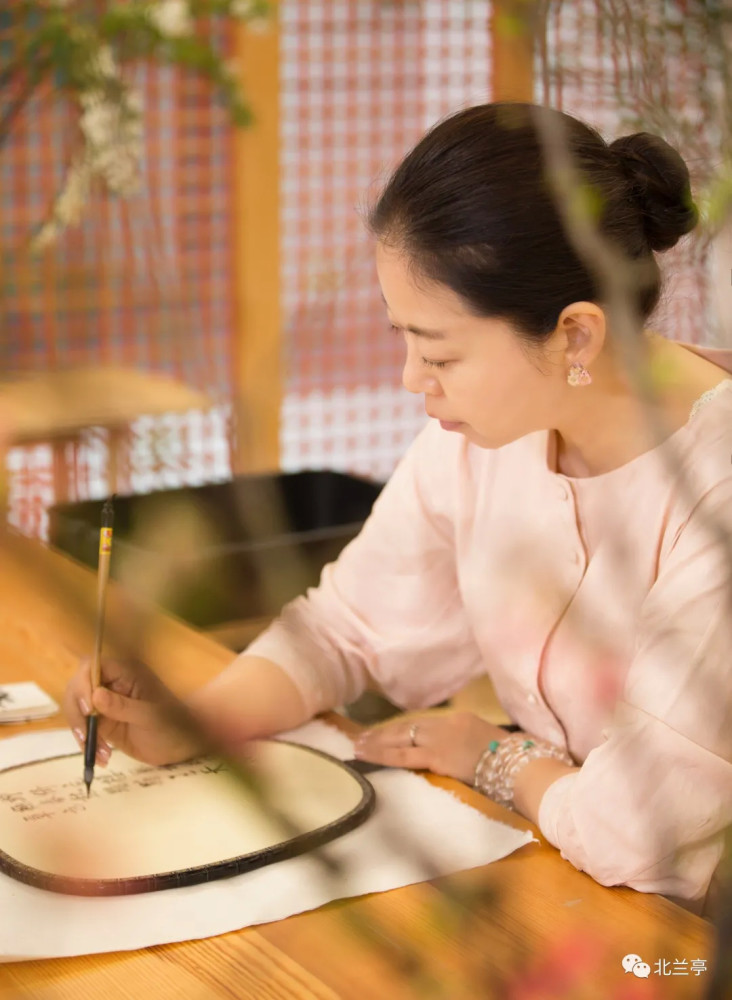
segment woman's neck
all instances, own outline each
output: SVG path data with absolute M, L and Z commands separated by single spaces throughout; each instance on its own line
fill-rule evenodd
M 647 363 L 654 383 L 654 401 L 641 399 L 633 385 L 609 368 L 598 370 L 598 378 L 590 387 L 571 390 L 585 395 L 576 397 L 577 404 L 564 427 L 557 428 L 556 470 L 568 476 L 581 478 L 600 475 L 618 468 L 657 446 L 687 423 L 695 399 L 730 375 L 714 364 L 686 349 L 655 334 L 647 334 Z

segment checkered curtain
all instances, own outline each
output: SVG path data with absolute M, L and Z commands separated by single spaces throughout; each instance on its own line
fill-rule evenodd
M 435 120 L 461 107 L 489 99 L 490 51 L 489 3 L 484 0 L 403 0 L 394 4 L 376 0 L 284 0 L 281 4 L 281 288 L 287 370 L 281 436 L 283 468 L 326 467 L 385 479 L 425 421 L 423 399 L 410 395 L 401 385 L 403 344 L 389 329 L 374 269 L 373 250 L 366 236 L 360 213 L 399 160 Z
M 166 372 L 225 401 L 211 412 L 138 420 L 130 429 L 122 490 L 137 492 L 226 478 L 230 473 L 228 426 L 233 350 L 233 272 L 230 197 L 232 186 L 232 129 L 223 110 L 216 107 L 205 83 L 175 70 L 140 67 L 134 81 L 143 95 L 145 138 L 142 191 L 125 201 L 96 189 L 81 225 L 63 233 L 58 244 L 35 260 L 25 251 L 30 236 L 42 222 L 61 183 L 77 129 L 74 109 L 47 91 L 36 96 L 19 116 L 0 158 L 0 237 L 2 241 L 0 308 L 0 365 L 4 374 L 109 364 Z M 27 533 L 45 537 L 47 526 L 46 508 L 54 502 L 51 445 L 13 448 L 8 458 L 10 521 Z M 64 451 L 75 496 L 84 498 L 108 493 L 107 433 L 94 427 Z
M 693 190 L 699 179 L 699 169 L 719 160 L 719 127 L 709 109 L 702 106 L 699 87 L 706 86 L 711 69 L 692 43 L 690 24 L 684 22 L 682 3 L 627 4 L 628 16 L 623 16 L 625 5 L 621 0 L 547 0 L 545 5 L 548 13 L 544 51 L 538 50 L 535 71 L 535 101 L 565 110 L 598 128 L 608 140 L 639 130 L 657 132 L 678 148 L 690 168 Z M 719 321 L 711 297 L 711 258 L 709 241 L 691 234 L 670 251 L 657 257 L 666 280 L 663 298 L 649 325 L 671 339 L 713 345 L 720 342 Z

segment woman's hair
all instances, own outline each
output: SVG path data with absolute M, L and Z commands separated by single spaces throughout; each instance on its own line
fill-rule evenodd
M 405 253 L 416 274 L 451 288 L 477 316 L 503 318 L 526 340 L 541 345 L 555 328 L 562 309 L 574 301 L 601 301 L 600 278 L 574 247 L 568 235 L 550 181 L 542 139 L 546 129 L 557 129 L 585 189 L 585 203 L 591 208 L 596 231 L 623 256 L 639 264 L 634 304 L 644 322 L 658 305 L 662 279 L 652 251 L 667 250 L 696 225 L 698 214 L 691 197 L 688 169 L 679 154 L 660 137 L 642 131 L 607 144 L 597 131 L 565 113 L 527 103 L 501 102 L 466 108 L 438 123 L 417 144 L 395 170 L 367 216 L 369 230 L 386 245 Z

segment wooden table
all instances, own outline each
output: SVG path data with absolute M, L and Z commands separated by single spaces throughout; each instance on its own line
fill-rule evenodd
M 488 866 L 390 892 L 336 902 L 309 913 L 201 941 L 155 947 L 136 952 L 0 965 L 0 997 L 82 1000 L 99 998 L 303 1000 L 423 1000 L 489 1000 L 569 1000 L 702 998 L 712 973 L 636 978 L 623 972 L 620 959 L 632 952 L 649 963 L 702 960 L 712 965 L 714 948 L 712 926 L 663 899 L 621 888 L 604 888 L 560 858 L 559 853 L 542 840 Z M 34 679 L 58 699 L 76 664 L 76 652 L 89 651 L 95 574 L 34 542 L 9 535 L 0 544 L 0 681 Z M 158 613 L 142 623 L 141 647 L 149 662 L 179 694 L 191 689 L 229 662 L 232 653 L 209 638 Z M 430 778 L 490 816 L 525 829 L 533 827 L 453 780 Z M 109 601 L 111 630 L 130 618 L 120 590 L 113 586 Z M 4 727 L 1 736 L 62 724 L 58 717 L 41 723 Z

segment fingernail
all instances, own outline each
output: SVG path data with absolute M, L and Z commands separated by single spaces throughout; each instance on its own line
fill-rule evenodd
M 110 756 L 110 751 L 104 747 L 99 747 L 97 751 L 97 760 L 102 766 L 106 766 L 109 760 Z
M 84 734 L 81 729 L 77 728 L 73 728 L 73 733 L 77 741 L 82 749 L 85 745 L 85 738 Z
M 81 711 L 83 715 L 88 716 L 90 713 L 90 709 L 88 704 L 85 699 L 81 698 L 79 700 L 79 706 Z

